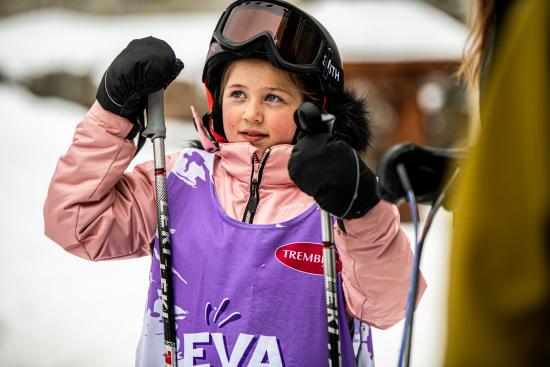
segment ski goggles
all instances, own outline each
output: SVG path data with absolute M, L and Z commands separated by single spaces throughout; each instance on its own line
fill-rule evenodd
M 211 52 L 216 54 L 216 41 L 225 49 L 239 51 L 268 40 L 266 50 L 272 53 L 280 67 L 290 71 L 320 74 L 338 89 L 343 85 L 343 74 L 340 63 L 339 54 L 334 61 L 333 52 L 339 52 L 332 49 L 327 40 L 327 34 L 309 15 L 297 8 L 287 3 L 275 1 L 238 1 L 229 6 L 220 19 L 214 32 Z

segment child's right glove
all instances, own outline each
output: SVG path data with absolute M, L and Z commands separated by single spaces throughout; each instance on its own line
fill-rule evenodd
M 288 167 L 290 177 L 301 190 L 314 198 L 318 205 L 323 209 L 340 218 L 351 219 L 363 216 L 381 200 L 376 191 L 377 180 L 374 174 L 362 160 L 357 152 L 344 141 L 328 132 L 306 131 L 302 129 L 299 133 L 297 142 L 292 151 Z M 321 109 L 317 107 L 318 116 L 309 116 L 309 121 L 321 121 Z M 298 112 L 294 119 L 299 119 Z
M 128 119 L 135 124 L 137 119 L 143 112 L 147 104 L 147 94 L 166 88 L 177 76 L 183 68 L 183 62 L 175 56 L 174 50 L 164 41 L 153 37 L 140 38 L 130 42 L 126 48 L 116 57 L 104 74 L 97 91 L 96 98 L 104 109 Z

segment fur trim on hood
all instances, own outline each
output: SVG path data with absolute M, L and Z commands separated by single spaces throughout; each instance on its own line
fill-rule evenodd
M 333 129 L 333 134 L 345 141 L 356 150 L 363 153 L 370 145 L 372 134 L 372 123 L 369 116 L 369 110 L 367 100 L 363 98 L 357 97 L 355 91 L 347 90 L 341 93 L 330 95 L 327 99 L 325 110 L 329 113 L 335 115 L 335 121 Z

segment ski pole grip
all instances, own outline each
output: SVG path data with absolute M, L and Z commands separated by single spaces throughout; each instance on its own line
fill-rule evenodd
M 148 95 L 147 118 L 147 125 L 145 129 L 142 134 L 143 136 L 152 140 L 158 138 L 166 138 L 166 131 L 164 115 L 164 90 L 159 90 L 159 91 L 152 93 Z
M 300 129 L 310 134 L 323 133 L 327 133 L 331 134 L 335 118 L 334 115 L 326 113 L 320 106 L 308 101 L 301 104 L 295 112 L 294 116 L 295 122 Z

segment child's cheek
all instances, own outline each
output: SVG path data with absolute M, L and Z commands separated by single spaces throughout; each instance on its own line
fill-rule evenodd
M 236 122 L 235 113 L 231 108 L 224 107 L 222 114 L 223 118 L 223 123 L 224 131 L 229 142 L 235 141 L 237 137 L 237 126 Z
M 289 117 L 285 117 L 281 118 L 274 122 L 272 130 L 273 136 L 279 143 L 291 143 L 295 134 L 296 130 L 296 126 L 293 120 L 293 116 Z

